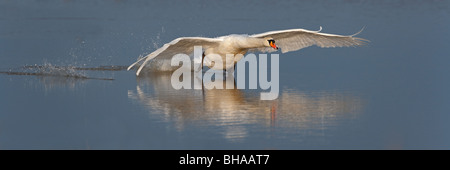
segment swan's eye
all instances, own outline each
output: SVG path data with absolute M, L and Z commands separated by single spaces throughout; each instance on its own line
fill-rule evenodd
M 274 45 L 275 41 L 271 39 L 272 40 L 268 40 L 269 44 L 272 44 L 273 43 Z

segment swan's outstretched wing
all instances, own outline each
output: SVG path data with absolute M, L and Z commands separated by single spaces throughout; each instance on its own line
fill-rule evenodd
M 281 48 L 282 53 L 284 53 L 297 50 L 314 45 L 324 48 L 335 47 L 344 47 L 357 46 L 367 44 L 368 40 L 360 38 L 354 37 L 355 35 L 359 34 L 362 30 L 357 33 L 353 35 L 347 36 L 331 34 L 324 33 L 320 33 L 322 26 L 319 31 L 313 31 L 302 29 L 293 29 L 276 31 L 272 31 L 264 33 L 252 35 L 249 37 L 261 38 L 272 37 L 275 41 L 277 46 Z M 270 48 L 260 48 L 255 50 L 266 52 L 276 51 Z
M 142 64 L 140 66 L 135 75 L 139 75 L 140 72 L 147 62 L 152 59 L 156 57 L 158 57 L 158 59 L 170 59 L 175 55 L 180 53 L 189 55 L 189 54 L 193 53 L 194 49 L 194 46 L 201 46 L 205 49 L 206 48 L 218 46 L 222 39 L 218 38 L 191 37 L 182 37 L 174 40 L 166 44 L 162 47 L 142 58 L 137 61 L 129 66 L 128 69 L 129 70 L 137 64 L 143 60 L 144 60 Z

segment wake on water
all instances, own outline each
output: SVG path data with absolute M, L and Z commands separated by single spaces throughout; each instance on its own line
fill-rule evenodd
M 87 76 L 86 71 L 119 71 L 126 70 L 126 66 L 110 66 L 88 67 L 62 66 L 56 66 L 49 63 L 46 63 L 42 65 L 27 65 L 22 67 L 11 69 L 8 71 L 0 71 L 1 74 L 14 75 L 34 76 L 55 77 L 63 78 L 78 79 L 86 79 L 107 80 L 115 80 L 112 78 L 107 78 L 91 77 Z
M 0 70 L 0 74 L 12 75 L 23 76 L 31 76 L 52 77 L 59 78 L 82 79 L 110 80 L 114 80 L 113 78 L 91 77 L 87 75 L 86 71 L 125 71 L 128 66 L 119 66 L 115 65 L 92 67 L 78 67 L 71 64 L 65 66 L 55 65 L 46 61 L 44 64 L 40 65 L 36 64 L 32 65 L 26 65 L 21 67 L 6 69 L 8 71 Z M 154 59 L 150 60 L 144 68 L 143 72 L 168 72 L 173 71 L 181 67 L 178 66 L 171 66 L 171 60 L 163 59 Z M 162 43 L 160 39 L 161 33 L 166 32 L 162 26 L 161 31 L 157 36 L 156 39 L 151 39 L 154 48 L 158 49 Z M 71 51 L 71 56 L 77 59 L 78 55 L 74 54 L 73 55 Z M 137 64 L 135 68 L 139 68 L 140 64 Z M 142 54 L 139 58 L 145 57 Z M 150 50 L 147 45 L 146 50 Z M 77 63 L 77 61 L 74 62 Z

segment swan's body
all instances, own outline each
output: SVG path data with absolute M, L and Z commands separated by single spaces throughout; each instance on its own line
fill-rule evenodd
M 252 35 L 231 35 L 214 38 L 194 37 L 182 37 L 174 40 L 146 56 L 140 59 L 128 67 L 128 71 L 130 69 L 143 60 L 143 62 L 135 74 L 138 75 L 147 62 L 156 57 L 163 59 L 169 59 L 177 54 L 192 54 L 194 50 L 194 46 L 201 46 L 204 50 L 204 59 L 203 64 L 214 69 L 227 69 L 232 68 L 248 51 L 271 52 L 277 51 L 279 46 L 281 48 L 281 52 L 284 53 L 297 50 L 314 45 L 324 48 L 335 47 L 346 47 L 363 45 L 367 40 L 361 38 L 353 37 L 361 32 L 361 31 L 353 35 L 347 36 L 323 33 L 320 33 L 321 27 L 319 31 L 313 31 L 301 29 L 295 29 L 275 31 Z M 213 61 L 218 61 L 213 57 L 221 57 L 220 61 L 224 63 L 223 65 L 215 65 Z M 235 57 L 226 57 L 228 53 Z

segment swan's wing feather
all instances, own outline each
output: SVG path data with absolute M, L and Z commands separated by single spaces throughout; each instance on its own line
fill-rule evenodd
M 152 59 L 158 57 L 158 59 L 170 59 L 175 55 L 180 53 L 189 55 L 189 54 L 193 53 L 194 49 L 194 46 L 202 46 L 202 48 L 207 48 L 216 46 L 223 40 L 219 38 L 190 37 L 182 37 L 174 40 L 166 44 L 165 45 L 137 61 L 129 66 L 128 69 L 129 70 L 137 64 L 144 60 L 144 61 L 139 68 L 136 73 L 138 76 L 140 72 L 147 62 Z
M 260 38 L 264 38 L 269 37 L 273 38 L 276 42 L 277 46 L 280 47 L 282 52 L 285 53 L 291 51 L 295 51 L 309 46 L 316 45 L 323 48 L 336 47 L 346 47 L 357 46 L 366 44 L 369 41 L 361 38 L 353 37 L 359 33 L 349 36 L 330 34 L 320 32 L 321 27 L 319 31 L 313 31 L 302 29 L 293 29 L 277 31 L 272 31 L 264 33 L 259 34 L 251 35 L 251 37 Z M 263 50 L 267 51 L 267 48 L 254 49 L 256 50 L 263 51 Z

